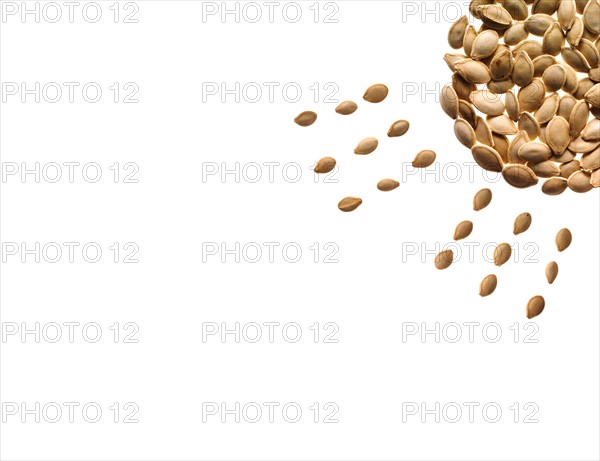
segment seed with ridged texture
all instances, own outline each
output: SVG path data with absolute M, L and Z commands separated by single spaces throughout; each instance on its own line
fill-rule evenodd
M 594 188 L 591 184 L 591 175 L 583 171 L 577 171 L 571 175 L 568 179 L 567 183 L 569 188 L 573 191 L 577 193 L 585 193 L 590 191 Z
M 489 146 L 482 144 L 477 144 L 471 149 L 473 157 L 478 164 L 480 166 L 487 171 L 500 172 L 502 171 L 504 164 L 501 157 L 496 150 Z
M 559 268 L 557 263 L 553 261 L 548 264 L 546 268 L 546 277 L 549 284 L 553 284 L 557 277 Z
M 363 99 L 369 102 L 374 103 L 379 103 L 383 101 L 387 96 L 389 91 L 387 86 L 383 84 L 376 84 L 369 87 L 364 94 Z
M 492 197 L 492 190 L 485 188 L 476 193 L 473 202 L 473 207 L 475 211 L 479 211 L 487 207 L 491 203 Z
M 335 167 L 336 165 L 336 161 L 334 158 L 330 157 L 325 157 L 321 159 L 320 159 L 314 169 L 315 173 L 323 174 L 331 172 Z
M 454 255 L 452 250 L 445 250 L 436 255 L 434 263 L 436 268 L 440 270 L 447 269 L 452 264 Z
M 430 150 L 425 150 L 420 152 L 419 152 L 413 161 L 412 166 L 415 168 L 425 168 L 429 166 L 435 162 L 436 156 L 435 152 Z
M 537 184 L 538 180 L 534 172 L 526 166 L 521 164 L 507 164 L 502 172 L 505 181 L 514 187 L 519 188 L 526 188 L 531 187 Z
M 460 240 L 467 238 L 472 232 L 473 228 L 473 223 L 470 221 L 464 221 L 460 223 L 456 227 L 453 238 L 457 241 Z
M 541 296 L 536 296 L 531 298 L 527 305 L 526 310 L 527 319 L 531 319 L 541 314 L 545 307 L 545 299 Z
M 459 111 L 459 99 L 457 93 L 451 85 L 447 85 L 442 88 L 440 98 L 440 102 L 441 106 L 444 111 L 450 118 L 455 119 L 458 117 Z
M 503 30 L 508 28 L 513 23 L 513 19 L 509 12 L 499 4 L 494 4 L 490 5 L 482 5 L 477 8 L 477 12 L 486 26 L 496 30 Z
M 527 231 L 530 227 L 532 223 L 532 217 L 530 213 L 525 212 L 519 215 L 515 220 L 513 232 L 515 236 L 523 233 Z
M 338 207 L 341 211 L 346 212 L 351 212 L 357 209 L 362 203 L 362 199 L 353 197 L 348 197 L 346 198 L 345 198 L 339 202 Z
M 563 252 L 565 250 L 571 245 L 572 241 L 572 234 L 569 229 L 563 227 L 557 234 L 555 240 L 556 245 L 559 252 Z
M 380 191 L 387 192 L 391 191 L 399 187 L 400 183 L 398 181 L 391 179 L 384 179 L 377 184 L 377 187 Z
M 358 107 L 356 103 L 352 101 L 344 101 L 337 106 L 335 110 L 338 114 L 345 115 L 349 115 L 353 113 L 357 110 Z
M 554 196 L 560 195 L 566 190 L 568 186 L 567 184 L 567 180 L 563 178 L 551 178 L 545 182 L 542 186 L 542 192 L 547 195 Z
M 502 243 L 495 248 L 493 258 L 494 256 L 494 264 L 497 266 L 501 266 L 507 262 L 510 258 L 512 254 L 512 250 L 511 246 L 507 243 Z
M 404 120 L 398 120 L 392 124 L 387 133 L 388 137 L 400 137 L 404 135 L 409 129 L 410 125 L 408 121 Z
M 358 155 L 367 155 L 375 151 L 378 146 L 378 140 L 375 138 L 364 138 L 358 145 L 353 152 Z
M 298 115 L 294 120 L 294 122 L 300 126 L 305 127 L 307 127 L 311 125 L 315 122 L 317 118 L 317 114 L 315 112 L 309 111 L 305 111 Z
M 480 296 L 485 297 L 491 295 L 495 290 L 497 286 L 497 276 L 493 274 L 490 274 L 483 279 L 480 285 L 480 290 L 479 292 Z
M 449 31 L 448 36 L 448 42 L 451 47 L 455 49 L 462 49 L 465 32 L 468 25 L 468 20 L 466 16 L 462 16 L 452 25 Z

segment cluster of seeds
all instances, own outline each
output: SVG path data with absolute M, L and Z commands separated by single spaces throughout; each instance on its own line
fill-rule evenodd
M 367 102 L 375 104 L 382 102 L 388 95 L 389 91 L 387 86 L 383 84 L 376 84 L 369 87 L 362 98 Z M 368 155 L 374 152 L 379 146 L 378 138 L 369 137 L 360 141 L 354 150 L 355 155 Z M 425 150 L 418 153 L 411 164 L 416 168 L 427 168 L 435 162 L 436 156 L 435 151 Z M 410 127 L 409 121 L 404 120 L 398 120 L 391 125 L 387 132 L 389 138 L 401 137 L 407 133 Z M 314 169 L 316 173 L 323 174 L 331 172 L 336 167 L 336 160 L 331 157 L 324 157 L 318 161 Z M 346 197 L 339 202 L 338 207 L 342 212 L 351 212 L 357 209 L 362 203 L 362 199 L 355 197 Z M 299 114 L 294 120 L 298 126 L 307 127 L 315 123 L 317 119 L 317 113 L 310 111 L 306 111 Z M 352 101 L 344 101 L 337 106 L 335 110 L 340 115 L 351 115 L 358 109 L 358 105 Z M 389 192 L 398 188 L 401 184 L 393 179 L 383 179 L 376 185 L 381 192 Z
M 494 250 L 493 259 L 496 266 L 500 267 L 507 263 L 512 255 L 512 246 L 508 243 L 500 243 Z M 525 212 L 516 217 L 513 227 L 513 234 L 516 236 L 528 231 L 532 224 L 532 214 Z M 473 209 L 477 212 L 487 207 L 492 202 L 492 193 L 490 189 L 483 189 L 476 193 L 473 202 Z M 488 274 L 480 284 L 479 296 L 486 297 L 494 293 L 498 284 L 498 277 L 494 274 Z M 526 316 L 530 319 L 540 314 L 546 305 L 543 296 L 534 296 L 527 305 Z M 441 252 L 436 256 L 434 263 L 437 269 L 442 270 L 449 268 L 454 260 L 454 252 L 449 249 Z M 566 250 L 572 242 L 572 233 L 565 228 L 559 231 L 555 239 L 556 246 L 559 252 Z M 468 237 L 473 231 L 473 221 L 462 221 L 457 226 L 454 233 L 453 240 L 459 241 Z M 553 284 L 558 274 L 558 264 L 554 260 L 546 266 L 546 277 L 549 284 Z
M 581 194 L 600 186 L 600 0 L 471 0 L 469 12 L 484 23 L 477 31 L 464 15 L 449 28 L 448 43 L 454 49 L 464 49 L 462 54 L 445 54 L 445 61 L 453 73 L 452 82 L 441 90 L 441 107 L 455 122 L 454 129 L 457 139 L 472 152 L 473 158 L 483 169 L 501 173 L 508 184 L 518 188 L 535 186 L 540 178 L 546 178 L 541 190 L 548 195 L 559 195 L 568 188 Z

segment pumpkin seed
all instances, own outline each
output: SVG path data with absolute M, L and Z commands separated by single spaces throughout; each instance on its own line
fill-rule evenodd
M 571 161 L 563 164 L 559 167 L 560 171 L 560 176 L 565 179 L 568 179 L 572 174 L 581 169 L 579 160 L 573 160 Z M 565 186 L 566 188 L 566 183 Z
M 352 114 L 356 111 L 358 107 L 356 103 L 352 101 L 345 101 L 341 103 L 335 109 L 336 113 L 343 115 L 348 115 Z
M 371 137 L 370 138 L 366 138 L 361 141 L 355 149 L 354 153 L 358 155 L 366 155 L 370 154 L 375 151 L 378 146 L 378 139 Z
M 490 81 L 488 84 L 488 89 L 493 92 L 497 94 L 503 94 L 505 93 L 515 86 L 513 81 L 509 78 L 501 81 Z
M 591 32 L 596 35 L 600 35 L 600 1 L 596 0 L 590 0 L 584 10 L 583 15 L 583 21 L 587 29 Z
M 512 91 L 508 91 L 505 95 L 505 105 L 506 111 L 509 116 L 514 122 L 518 122 L 519 118 L 520 110 L 518 100 Z
M 542 80 L 538 78 L 534 78 L 534 80 L 527 86 L 521 89 L 518 94 L 518 98 L 521 110 L 531 112 L 537 110 L 542 104 L 546 95 L 545 86 Z
M 600 52 L 590 40 L 583 38 L 577 47 L 577 51 L 579 51 L 585 58 L 588 64 L 592 68 L 598 66 L 600 59 Z
M 558 116 L 552 119 L 548 124 L 547 130 L 547 139 L 548 145 L 552 150 L 555 155 L 561 155 L 566 150 L 570 143 L 571 139 L 569 133 L 569 122 L 563 118 Z
M 542 76 L 544 83 L 548 92 L 555 92 L 563 88 L 566 81 L 567 76 L 564 67 L 558 64 L 554 64 L 546 69 Z
M 444 56 L 444 60 L 452 72 L 455 72 L 455 66 L 456 62 L 469 58 L 465 55 L 461 54 L 456 54 L 446 53 Z
M 493 257 L 494 259 L 494 264 L 497 266 L 501 266 L 507 262 L 508 262 L 512 254 L 512 250 L 511 246 L 507 243 L 502 243 L 495 248 Z
M 405 120 L 398 120 L 392 124 L 387 133 L 388 137 L 400 137 L 404 135 L 409 130 L 410 126 L 409 122 Z M 458 107 L 456 107 L 456 112 L 458 112 Z
M 525 21 L 525 27 L 528 32 L 534 35 L 539 36 L 543 36 L 548 29 L 555 21 L 553 17 L 547 14 L 540 13 L 536 13 L 528 17 Z
M 383 101 L 388 96 L 389 90 L 387 86 L 383 84 L 376 84 L 369 87 L 364 94 L 363 99 L 371 103 L 379 103 Z
M 452 264 L 454 255 L 452 250 L 445 250 L 436 255 L 434 263 L 436 268 L 439 270 L 443 270 L 448 268 Z
M 528 112 L 523 112 L 519 119 L 518 126 L 518 130 L 526 132 L 530 140 L 534 140 L 539 136 L 540 132 L 540 126 L 536 119 Z
M 478 12 L 478 7 L 482 5 L 487 5 L 492 4 L 496 1 L 494 0 L 471 0 L 469 7 L 469 11 L 471 15 L 478 19 L 480 19 L 479 10 Z
M 559 4 L 560 0 L 536 0 L 532 8 L 532 14 L 542 14 L 553 15 L 557 11 Z
M 456 228 L 454 234 L 454 240 L 458 241 L 466 238 L 472 233 L 473 227 L 473 223 L 470 221 L 464 221 L 460 223 L 459 223 Z
M 532 82 L 534 76 L 534 69 L 532 61 L 529 56 L 526 52 L 520 51 L 516 56 L 514 60 L 512 75 L 512 79 L 517 86 L 524 87 L 528 85 Z
M 493 29 L 500 30 L 506 29 L 513 23 L 513 19 L 509 12 L 503 7 L 497 4 L 490 5 L 482 5 L 477 8 L 477 12 L 480 16 L 484 24 Z
M 571 245 L 572 241 L 572 234 L 569 229 L 563 228 L 556 234 L 555 241 L 556 245 L 559 252 L 563 252 L 565 250 Z
M 529 162 L 538 163 L 547 160 L 551 155 L 551 150 L 546 144 L 539 142 L 531 142 L 524 145 L 519 149 L 518 155 L 523 159 Z
M 319 174 L 323 174 L 331 172 L 335 167 L 336 165 L 336 161 L 334 158 L 330 157 L 324 157 L 317 162 L 317 164 L 314 169 L 314 172 Z
M 454 126 L 454 131 L 457 138 L 463 145 L 469 149 L 473 147 L 476 142 L 476 137 L 475 132 L 472 127 L 469 123 L 462 119 L 456 119 Z
M 502 174 L 506 182 L 517 188 L 527 188 L 537 184 L 538 180 L 534 172 L 526 166 L 521 164 L 508 164 L 503 168 Z
M 564 46 L 565 42 L 565 36 L 559 23 L 555 22 L 545 31 L 543 38 L 542 46 L 544 53 L 552 56 L 556 56 L 560 54 L 561 50 Z
M 585 141 L 600 141 L 600 119 L 592 119 L 585 127 L 581 133 L 582 137 Z
M 457 94 L 453 87 L 449 85 L 447 85 L 442 88 L 440 98 L 440 103 L 444 111 L 450 118 L 455 119 L 458 117 L 459 110 L 458 109 L 458 103 L 459 99 Z
M 600 169 L 594 171 L 591 176 L 591 182 L 590 180 L 591 185 L 595 188 L 599 188 L 600 186 Z
M 579 17 L 576 17 L 573 24 L 569 30 L 566 35 L 566 40 L 570 46 L 575 47 L 579 44 L 580 41 L 583 37 L 584 29 L 584 25 L 582 21 Z
M 527 166 L 530 167 L 533 172 L 540 178 L 549 178 L 560 175 L 560 170 L 558 166 L 552 161 L 548 160 L 543 162 L 537 163 L 528 163 Z
M 452 87 L 456 92 L 459 100 L 469 101 L 469 97 L 472 91 L 476 91 L 476 85 L 466 81 L 466 80 L 457 73 L 455 73 L 452 78 Z
M 597 67 L 590 69 L 589 76 L 590 80 L 591 80 L 597 83 L 600 82 L 600 67 Z
M 475 107 L 486 115 L 499 116 L 505 112 L 505 106 L 499 95 L 487 90 L 479 90 L 473 92 L 470 96 L 470 98 Z
M 565 68 L 566 74 L 566 81 L 563 90 L 569 93 L 573 94 L 577 90 L 579 82 L 577 75 L 574 69 L 568 65 L 563 63 L 563 67 Z
M 595 107 L 600 107 L 600 83 L 592 87 L 585 95 L 585 101 L 589 104 Z
M 535 113 L 535 118 L 540 125 L 547 123 L 554 117 L 558 109 L 559 103 L 560 101 L 558 93 L 553 93 L 544 99 L 543 103 Z
M 496 55 L 495 55 L 490 64 L 490 70 L 492 78 L 497 81 L 504 80 L 508 78 L 511 75 L 513 67 L 513 56 L 511 51 L 506 51 L 506 50 Z
M 562 194 L 567 188 L 567 180 L 563 178 L 551 178 L 545 182 L 542 186 L 542 192 L 547 195 L 554 196 Z
M 505 43 L 510 46 L 514 46 L 526 39 L 529 35 L 529 33 L 526 29 L 523 21 L 519 21 L 521 22 L 516 22 L 507 29 L 506 30 L 503 38 Z
M 570 136 L 574 138 L 578 137 L 586 126 L 589 115 L 589 108 L 588 104 L 584 101 L 577 101 L 572 110 L 571 114 L 569 118 L 570 132 Z
M 575 19 L 577 13 L 577 9 L 576 5 L 575 0 L 563 0 L 559 3 L 557 14 L 558 20 L 562 28 L 568 30 L 572 26 Z
M 476 194 L 473 201 L 473 207 L 475 211 L 479 211 L 487 207 L 491 203 L 492 197 L 492 191 L 486 188 L 479 191 Z
M 575 0 L 576 5 L 577 9 L 577 13 L 582 14 L 583 14 L 586 4 L 587 6 L 588 0 Z
M 548 264 L 546 268 L 546 277 L 549 284 L 554 284 L 552 283 L 556 280 L 558 273 L 558 265 L 557 263 L 553 261 Z
M 459 100 L 459 113 L 460 117 L 467 121 L 472 127 L 476 128 L 477 124 L 477 117 L 474 109 L 473 109 L 472 105 L 463 100 Z
M 561 55 L 564 61 L 576 71 L 581 72 L 587 73 L 591 68 L 589 64 L 583 54 L 577 50 L 572 49 L 567 47 L 563 47 L 561 51 Z
M 468 20 L 466 16 L 462 16 L 453 24 L 449 31 L 448 36 L 448 42 L 451 47 L 455 49 L 459 49 L 462 47 L 465 33 L 468 25 Z
M 478 164 L 484 169 L 490 171 L 497 172 L 501 172 L 504 164 L 501 157 L 496 150 L 489 146 L 482 144 L 477 144 L 471 149 L 473 157 Z
M 591 79 L 586 77 L 580 80 L 576 91 L 573 95 L 576 99 L 583 100 L 585 99 L 585 95 L 596 83 L 592 80 Z
M 491 76 L 489 68 L 486 65 L 479 61 L 467 59 L 469 60 L 459 61 L 456 65 L 457 72 L 468 82 L 476 84 L 486 84 L 491 80 Z
M 494 140 L 492 131 L 489 126 L 485 120 L 478 116 L 475 131 L 476 136 L 476 140 L 483 144 L 488 145 L 486 146 L 494 147 Z
M 463 41 L 463 47 L 465 54 L 469 57 L 471 57 L 472 49 L 474 41 L 477 36 L 477 32 L 474 27 L 470 25 L 467 29 Z
M 508 159 L 508 163 L 524 163 L 525 161 L 518 156 L 518 152 L 521 147 L 531 141 L 526 131 L 521 130 L 517 134 L 511 141 L 509 145 L 507 155 Z
M 392 179 L 385 179 L 380 181 L 377 185 L 377 187 L 380 191 L 387 192 L 391 191 L 399 187 L 400 185 L 401 184 L 397 181 Z
M 475 39 L 473 43 L 471 53 L 471 57 L 474 59 L 480 60 L 488 57 L 493 55 L 498 47 L 498 43 L 499 39 L 498 33 L 494 30 L 487 30 L 480 33 Z
M 499 154 L 504 163 L 508 163 L 508 152 L 509 142 L 507 136 L 498 134 L 496 133 L 492 133 L 493 138 L 493 142 L 492 146 Z
M 500 115 L 498 116 L 488 116 L 487 122 L 492 132 L 497 133 L 503 135 L 515 135 L 518 131 L 517 127 L 513 121 L 506 115 Z
M 528 7 L 526 3 L 522 0 L 502 0 L 501 3 L 504 8 L 508 11 L 513 19 L 518 20 L 523 20 L 527 18 L 528 14 Z
M 528 319 L 533 319 L 541 314 L 545 307 L 545 299 L 541 296 L 536 296 L 531 298 L 527 305 L 526 310 L 526 315 Z
M 552 56 L 548 54 L 544 54 L 539 56 L 532 61 L 534 68 L 534 77 L 541 77 L 547 68 L 557 63 L 556 59 Z
M 307 127 L 311 125 L 315 122 L 317 118 L 317 114 L 314 112 L 310 111 L 306 111 L 301 113 L 294 119 L 294 122 L 300 126 L 305 127 Z
M 571 175 L 568 179 L 568 187 L 573 191 L 577 193 L 584 193 L 588 192 L 593 189 L 591 182 L 591 176 L 589 173 L 582 171 L 577 171 Z
M 341 211 L 346 212 L 351 212 L 357 209 L 362 203 L 362 199 L 353 197 L 348 197 L 346 198 L 345 198 L 339 202 L 338 207 Z
M 419 152 L 413 161 L 412 166 L 415 168 L 424 168 L 428 167 L 433 164 L 436 158 L 435 152 L 430 150 L 425 150 L 420 152 Z
M 480 290 L 479 292 L 480 296 L 485 297 L 491 295 L 495 290 L 497 286 L 497 278 L 495 274 L 490 274 L 483 279 L 480 285 Z
M 560 101 L 558 110 L 557 115 L 569 120 L 572 113 L 573 109 L 577 103 L 576 97 L 575 99 L 571 94 L 567 94 L 562 97 Z
M 532 217 L 530 213 L 525 212 L 519 215 L 515 220 L 513 231 L 514 235 L 518 235 L 523 233 L 527 231 L 530 227 L 532 223 Z
M 569 146 L 569 150 L 575 153 L 579 153 L 586 154 L 591 152 L 600 146 L 600 142 L 594 141 L 586 141 L 580 136 L 573 140 Z
M 583 155 L 580 162 L 582 170 L 588 172 L 592 172 L 600 168 L 600 148 L 596 148 L 593 152 Z
M 535 40 L 525 40 L 517 44 L 513 49 L 513 54 L 516 55 L 520 51 L 525 51 L 529 56 L 533 60 L 540 56 L 544 54 L 543 47 L 542 43 Z

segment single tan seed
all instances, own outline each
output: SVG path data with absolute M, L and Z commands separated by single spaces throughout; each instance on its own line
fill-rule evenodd
M 577 160 L 572 160 L 572 161 L 565 163 L 560 166 L 560 176 L 563 178 L 568 179 L 572 174 L 581 169 L 580 162 Z M 566 188 L 566 183 L 565 186 Z
M 485 297 L 491 295 L 495 290 L 497 286 L 497 276 L 493 274 L 490 274 L 483 279 L 480 285 L 480 290 L 479 292 L 480 296 Z
M 387 133 L 388 137 L 400 137 L 404 135 L 409 129 L 410 125 L 408 121 L 404 120 L 398 120 L 392 124 Z M 458 113 L 458 107 L 457 110 Z
M 515 219 L 513 231 L 514 235 L 518 235 L 523 233 L 527 231 L 530 227 L 532 223 L 532 217 L 530 213 L 525 212 L 521 214 Z
M 576 5 L 578 14 L 583 14 L 585 7 L 587 6 L 588 0 L 575 0 Z
M 459 99 L 457 93 L 451 85 L 447 85 L 442 88 L 440 98 L 440 102 L 441 106 L 444 111 L 450 118 L 455 119 L 458 117 L 459 111 Z
M 487 122 L 493 132 L 498 134 L 505 135 L 514 135 L 519 131 L 515 123 L 506 115 L 501 115 L 497 116 L 488 116 Z
M 513 80 L 509 78 L 504 80 L 498 81 L 490 81 L 488 84 L 488 89 L 493 92 L 497 94 L 503 94 L 512 89 L 515 86 Z
M 463 44 L 464 37 L 468 24 L 468 20 L 466 16 L 462 16 L 452 25 L 449 31 L 448 36 L 448 42 L 450 46 L 454 49 L 458 49 L 462 48 Z
M 593 81 L 597 83 L 600 82 L 600 66 L 590 69 L 589 76 L 589 78 Z
M 476 136 L 475 132 L 472 127 L 469 123 L 462 119 L 456 119 L 454 126 L 454 131 L 457 138 L 464 146 L 470 149 L 476 142 Z
M 526 52 L 520 50 L 517 54 L 514 60 L 513 68 L 512 73 L 512 79 L 516 85 L 521 87 L 525 87 L 531 83 L 534 77 L 534 68 L 532 60 Z
M 574 153 L 579 153 L 586 154 L 591 152 L 596 149 L 600 145 L 600 141 L 586 141 L 580 136 L 571 142 L 568 149 Z
M 358 107 L 356 103 L 352 101 L 344 101 L 337 106 L 335 110 L 338 114 L 344 115 L 348 115 L 352 114 L 356 111 Z
M 355 149 L 354 153 L 358 155 L 367 155 L 375 151 L 378 146 L 378 139 L 370 137 L 372 138 L 366 138 L 361 141 Z
M 560 54 L 561 50 L 564 46 L 565 42 L 565 36 L 559 23 L 555 22 L 547 29 L 544 35 L 542 45 L 544 53 L 552 56 L 556 56 Z
M 597 169 L 599 170 L 595 170 L 591 175 L 591 179 L 590 182 L 593 188 L 599 188 L 600 186 L 600 169 Z
M 463 43 L 463 47 L 465 54 L 469 57 L 471 57 L 472 49 L 474 41 L 477 36 L 477 32 L 473 26 L 469 25 L 465 33 Z
M 346 212 L 351 212 L 357 209 L 362 203 L 362 199 L 353 197 L 348 197 L 346 198 L 345 198 L 339 202 L 338 207 L 341 211 Z
M 546 69 L 542 75 L 542 79 L 545 85 L 548 92 L 555 92 L 563 88 L 566 82 L 567 75 L 564 67 L 558 64 L 554 64 Z
M 492 190 L 485 188 L 476 193 L 473 202 L 473 207 L 475 211 L 479 211 L 487 207 L 491 203 L 492 197 Z
M 467 81 L 474 84 L 487 84 L 491 79 L 491 74 L 489 69 L 483 62 L 472 60 L 464 60 L 456 63 L 456 71 Z
M 498 134 L 496 133 L 492 133 L 493 139 L 493 148 L 497 151 L 501 158 L 504 163 L 508 163 L 508 155 L 509 141 L 507 136 Z
M 583 130 L 581 134 L 583 140 L 591 142 L 600 140 L 600 119 L 594 118 L 589 122 Z
M 506 45 L 514 46 L 523 41 L 526 40 L 530 33 L 525 29 L 524 21 L 520 21 L 514 23 L 506 30 L 503 38 Z
M 502 243 L 495 248 L 494 253 L 494 264 L 497 266 L 501 266 L 507 262 L 510 258 L 512 254 L 512 249 L 509 243 Z
M 535 173 L 538 178 L 549 178 L 557 176 L 560 174 L 560 169 L 553 161 L 549 160 L 544 162 L 536 163 L 527 163 L 527 166 Z
M 522 111 L 532 112 L 540 108 L 545 98 L 546 92 L 544 82 L 539 78 L 535 78 L 530 84 L 519 91 L 518 96 L 519 103 Z
M 507 79 L 511 76 L 514 62 L 513 56 L 511 50 L 505 50 L 495 56 L 490 63 L 490 70 L 492 78 L 496 81 L 499 81 Z
M 557 263 L 553 261 L 548 264 L 546 268 L 546 277 L 549 284 L 553 284 L 557 277 L 559 268 Z
M 579 82 L 577 74 L 573 68 L 564 62 L 562 65 L 565 69 L 567 76 L 563 90 L 571 94 L 572 94 L 578 89 Z
M 585 127 L 587 123 L 589 116 L 589 108 L 588 104 L 584 101 L 577 101 L 574 106 L 569 117 L 570 133 L 569 133 L 572 138 L 577 138 L 581 133 Z
M 505 30 L 512 24 L 513 18 L 507 10 L 500 5 L 496 4 L 489 5 L 482 5 L 477 8 L 477 12 L 486 26 L 496 30 Z
M 577 47 L 577 51 L 579 51 L 585 58 L 588 64 L 592 68 L 598 66 L 600 59 L 600 52 L 591 41 L 584 38 L 582 39 Z
M 583 155 L 581 159 L 581 168 L 587 172 L 591 172 L 600 169 L 600 148 L 596 148 L 593 152 Z
M 383 84 L 376 84 L 369 87 L 364 94 L 363 99 L 371 103 L 379 103 L 383 101 L 387 96 L 389 91 L 387 86 Z
M 477 116 L 474 109 L 472 105 L 463 100 L 459 100 L 459 113 L 460 117 L 467 121 L 473 128 L 477 128 Z
M 544 54 L 532 60 L 534 68 L 534 76 L 539 78 L 543 76 L 543 74 L 547 68 L 553 65 L 557 64 L 556 59 L 552 56 L 548 54 Z
M 575 0 L 562 0 L 559 5 L 557 13 L 558 20 L 562 28 L 568 30 L 572 26 L 575 19 L 577 13 L 577 9 L 576 5 Z
M 503 168 L 502 174 L 506 182 L 517 188 L 527 188 L 537 184 L 538 180 L 534 172 L 526 166 L 521 164 L 508 164 Z
M 470 221 L 464 221 L 460 223 L 459 223 L 456 228 L 454 234 L 454 240 L 458 241 L 466 238 L 472 233 L 473 227 L 473 223 Z
M 588 192 L 594 188 L 591 184 L 591 175 L 588 173 L 583 171 L 579 171 L 572 174 L 568 179 L 568 187 L 573 191 L 577 193 L 584 193 Z
M 561 51 L 561 55 L 564 61 L 576 71 L 581 72 L 587 73 L 591 68 L 589 64 L 581 52 L 567 47 L 563 47 Z
M 315 173 L 323 174 L 331 172 L 335 167 L 336 165 L 336 161 L 334 158 L 330 157 L 325 157 L 321 159 L 320 159 L 314 169 Z
M 519 131 L 515 137 L 511 141 L 509 145 L 507 154 L 508 162 L 513 164 L 518 163 L 523 163 L 526 161 L 519 157 L 518 152 L 521 147 L 526 144 L 530 142 L 529 136 L 526 131 Z
M 523 112 L 520 116 L 518 124 L 518 129 L 527 133 L 529 140 L 535 140 L 540 134 L 540 126 L 538 122 L 535 117 L 528 112 Z
M 315 112 L 309 111 L 305 111 L 298 115 L 294 120 L 294 122 L 300 126 L 305 127 L 307 127 L 311 125 L 315 122 L 317 118 L 317 114 Z
M 525 20 L 525 27 L 528 32 L 534 35 L 543 37 L 546 32 L 552 25 L 555 21 L 553 17 L 547 14 L 538 13 L 530 16 Z
M 518 44 L 514 47 L 513 52 L 515 55 L 520 51 L 526 51 L 529 57 L 533 60 L 540 56 L 544 54 L 542 42 L 541 44 L 539 41 L 533 40 L 524 40 Z
M 528 319 L 533 319 L 541 314 L 545 307 L 545 299 L 541 296 L 536 296 L 531 298 L 527 305 L 526 310 L 526 315 Z
M 481 17 L 478 10 L 478 7 L 482 5 L 487 5 L 492 4 L 496 1 L 494 0 L 471 0 L 469 7 L 469 11 L 471 15 L 478 19 L 482 18 Z
M 500 96 L 488 90 L 478 90 L 471 93 L 470 98 L 475 107 L 486 115 L 499 116 L 503 114 L 505 110 L 505 106 Z
M 571 245 L 572 241 L 572 234 L 569 229 L 563 227 L 557 234 L 555 240 L 556 245 L 559 252 L 563 252 L 565 250 Z
M 476 139 L 479 142 L 488 146 L 492 147 L 494 144 L 493 134 L 489 126 L 485 120 L 478 116 L 477 115 L 476 120 L 477 120 L 475 129 Z
M 594 86 L 588 91 L 585 94 L 585 101 L 589 104 L 597 108 L 600 107 L 600 83 Z
M 391 191 L 399 187 L 400 185 L 401 184 L 397 181 L 392 179 L 385 179 L 380 181 L 377 185 L 377 187 L 380 191 L 387 192 Z
M 412 166 L 415 168 L 426 168 L 433 164 L 436 158 L 435 152 L 430 150 L 424 150 L 419 152 L 413 161 Z
M 596 35 L 600 35 L 600 0 L 590 0 L 584 10 L 583 15 L 583 21 L 586 27 L 592 34 Z
M 491 147 L 483 144 L 477 144 L 471 149 L 473 157 L 478 164 L 480 166 L 487 171 L 500 172 L 502 171 L 504 164 L 501 157 L 497 151 Z
M 506 111 L 509 116 L 514 122 L 518 122 L 519 118 L 520 110 L 518 100 L 512 91 L 508 91 L 505 95 L 505 105 Z
M 584 78 L 579 81 L 577 89 L 573 95 L 576 99 L 583 100 L 585 99 L 585 96 L 590 89 L 593 88 L 596 83 L 590 79 L 586 77 L 587 78 Z
M 485 30 L 478 35 L 473 42 L 472 46 L 471 55 L 473 59 L 481 60 L 490 56 L 492 56 L 498 47 L 498 43 L 499 39 L 498 33 L 494 30 Z
M 467 59 L 467 56 L 462 54 L 446 53 L 444 56 L 444 60 L 452 72 L 455 72 L 455 66 L 456 62 L 466 59 Z
M 574 108 L 578 101 L 570 94 L 565 94 L 561 99 L 559 104 L 559 108 L 557 112 L 557 115 L 562 117 L 570 121 L 570 117 Z
M 519 149 L 518 155 L 523 159 L 529 162 L 538 163 L 546 160 L 550 157 L 552 153 L 550 148 L 546 144 L 539 142 L 531 142 L 524 145 Z
M 554 196 L 562 194 L 567 188 L 567 180 L 563 178 L 551 178 L 545 182 L 542 186 L 542 192 L 547 195 Z
M 456 92 L 459 99 L 459 105 L 461 100 L 465 102 L 470 100 L 469 99 L 471 92 L 476 90 L 476 85 L 472 83 L 468 82 L 457 72 L 452 77 L 452 87 Z M 459 109 L 460 112 L 460 106 Z
M 445 250 L 436 255 L 434 263 L 436 268 L 439 270 L 443 270 L 448 268 L 452 264 L 454 255 L 452 250 Z
M 543 103 L 535 113 L 535 118 L 540 125 L 547 123 L 554 117 L 558 109 L 560 100 L 558 93 L 552 93 L 544 99 Z
M 547 124 L 547 139 L 548 145 L 555 155 L 560 155 L 565 152 L 570 143 L 571 139 L 569 133 L 570 129 L 569 122 L 563 118 L 556 116 Z
M 579 17 L 576 17 L 573 24 L 569 30 L 566 35 L 566 39 L 570 46 L 575 47 L 578 45 L 583 36 L 584 30 L 584 25 L 582 21 Z

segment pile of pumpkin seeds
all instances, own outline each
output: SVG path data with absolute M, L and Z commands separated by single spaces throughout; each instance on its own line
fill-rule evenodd
M 483 23 L 477 30 L 464 15 L 451 26 L 448 36 L 449 45 L 460 53 L 446 53 L 444 60 L 453 73 L 452 82 L 441 90 L 441 107 L 455 122 L 454 129 L 457 139 L 472 152 L 473 158 L 484 169 L 500 173 L 509 184 L 520 189 L 537 185 L 540 178 L 545 178 L 541 191 L 548 195 L 559 195 L 568 188 L 581 194 L 600 186 L 600 0 L 472 0 L 469 7 L 470 14 Z
M 376 104 L 385 100 L 389 93 L 388 87 L 383 84 L 374 84 L 367 89 L 363 97 L 366 102 Z M 355 155 L 370 155 L 379 147 L 379 140 L 374 137 L 369 137 L 360 141 L 354 150 Z M 436 156 L 435 152 L 431 150 L 423 150 L 417 154 L 412 163 L 414 168 L 427 168 L 435 162 Z M 407 120 L 396 120 L 389 128 L 386 135 L 390 138 L 396 138 L 405 135 L 411 126 Z M 315 173 L 322 174 L 331 172 L 335 167 L 337 163 L 333 157 L 324 157 L 318 161 L 314 169 Z M 351 212 L 357 209 L 363 202 L 361 198 L 355 197 L 346 197 L 337 204 L 340 211 Z M 293 121 L 298 125 L 304 127 L 312 126 L 317 121 L 317 113 L 310 111 L 306 111 L 299 114 Z M 358 109 L 358 105 L 353 101 L 345 101 L 336 106 L 335 112 L 341 115 L 351 115 Z M 381 192 L 389 192 L 398 188 L 401 184 L 393 179 L 384 179 L 378 182 L 377 187 Z

